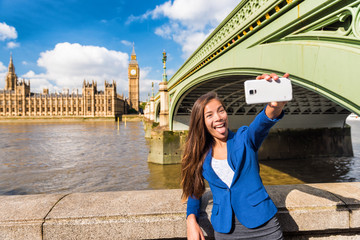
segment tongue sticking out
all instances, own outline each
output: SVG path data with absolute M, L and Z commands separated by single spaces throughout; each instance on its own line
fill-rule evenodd
M 226 128 L 224 123 L 223 125 L 216 127 L 215 126 L 215 130 L 221 134 L 224 134 L 226 132 Z

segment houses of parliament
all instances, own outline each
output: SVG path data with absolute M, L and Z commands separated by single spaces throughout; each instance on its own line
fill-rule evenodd
M 8 68 L 8 72 L 5 79 L 5 89 L 0 91 L 0 116 L 31 116 L 35 117 L 48 116 L 65 116 L 69 117 L 73 116 L 94 117 L 116 117 L 127 113 L 128 109 L 133 109 L 139 112 L 139 67 L 136 58 L 135 52 L 133 48 L 128 70 L 129 84 L 129 98 L 125 99 L 123 95 L 118 95 L 116 89 L 116 81 L 105 82 L 104 91 L 98 91 L 96 81 L 88 82 L 84 80 L 81 95 L 77 91 L 71 93 L 67 90 L 60 93 L 49 93 L 49 89 L 43 89 L 43 93 L 32 93 L 30 89 L 30 80 L 18 80 L 13 62 L 12 56 L 10 56 L 10 62 Z

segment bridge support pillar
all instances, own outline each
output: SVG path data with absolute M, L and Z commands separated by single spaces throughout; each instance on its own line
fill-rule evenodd
M 160 126 L 163 127 L 168 127 L 169 125 L 169 96 L 168 92 L 167 83 L 168 82 L 164 81 L 160 83 L 159 84 L 160 102 L 160 111 L 159 118 Z
M 149 103 L 147 102 L 145 106 L 144 113 L 144 117 L 147 119 L 149 119 Z
M 145 134 L 145 139 L 151 139 L 151 132 L 154 124 L 158 124 L 156 123 L 155 123 L 146 118 L 143 118 L 143 123 Z
M 183 154 L 183 147 L 186 141 L 187 131 L 170 131 L 164 130 L 160 127 L 161 128 L 156 128 L 151 131 L 150 145 L 150 149 L 148 157 L 148 162 L 160 164 L 176 164 L 181 162 L 181 158 Z
M 149 119 L 152 121 L 154 121 L 155 117 L 155 105 L 154 98 L 153 95 L 150 99 L 150 114 Z

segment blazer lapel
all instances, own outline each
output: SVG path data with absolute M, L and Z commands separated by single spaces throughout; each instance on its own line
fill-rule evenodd
M 234 136 L 235 138 L 235 133 L 229 131 L 229 135 L 227 143 L 227 151 L 228 163 L 231 168 L 234 172 L 234 175 L 231 186 L 234 184 L 234 183 L 239 177 L 241 173 L 243 167 L 244 161 L 244 156 L 245 152 L 243 146 L 235 146 L 235 141 Z
M 220 188 L 227 188 L 227 186 L 216 174 L 211 166 L 212 156 L 212 149 L 211 147 L 205 158 L 203 166 L 203 175 L 204 177 L 209 183 L 210 184 L 214 185 Z
M 231 169 L 235 172 L 235 165 L 232 158 L 231 157 L 231 151 L 233 148 L 234 140 L 233 142 L 234 134 L 234 133 L 229 130 L 228 134 L 227 145 L 227 160 L 229 165 Z

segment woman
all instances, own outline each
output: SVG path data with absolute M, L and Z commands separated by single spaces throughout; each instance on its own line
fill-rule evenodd
M 189 132 L 182 161 L 182 176 L 183 200 L 188 199 L 187 206 L 187 239 L 205 239 L 197 220 L 200 210 L 200 199 L 205 190 L 205 178 L 208 182 L 213 195 L 213 206 L 211 218 L 211 222 L 215 232 L 215 239 L 283 239 L 281 229 L 276 217 L 277 208 L 267 193 L 260 178 L 257 151 L 271 128 L 283 115 L 283 108 L 286 102 L 273 102 L 268 104 L 249 126 L 240 127 L 235 134 L 228 130 L 228 120 L 226 111 L 222 103 L 215 93 L 211 92 L 200 97 L 194 104 L 191 114 Z M 257 79 L 277 80 L 278 76 L 274 74 L 268 75 L 264 74 Z M 289 77 L 286 73 L 283 77 Z

